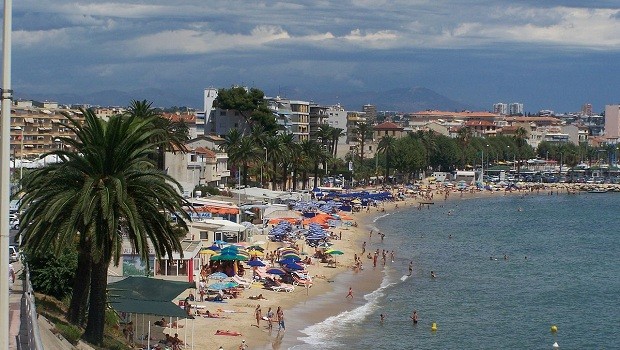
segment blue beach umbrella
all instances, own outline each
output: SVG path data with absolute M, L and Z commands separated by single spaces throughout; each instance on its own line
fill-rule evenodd
M 236 287 L 238 284 L 235 282 L 230 281 L 228 282 L 220 282 L 214 283 L 208 286 L 207 288 L 210 290 L 220 290 L 232 288 Z
M 252 267 L 259 267 L 266 266 L 262 261 L 258 260 L 251 260 L 247 262 L 248 265 Z
M 213 279 L 220 280 L 227 279 L 228 277 L 225 273 L 221 272 L 217 272 L 210 274 L 208 277 L 208 279 Z
M 284 270 L 280 268 L 271 268 L 267 270 L 266 273 L 270 274 L 279 275 L 284 275 L 288 273 Z
M 295 263 L 301 259 L 296 260 L 294 259 L 284 259 L 279 261 L 278 261 L 281 265 L 285 265 L 293 263 Z
M 296 271 L 300 270 L 304 270 L 304 266 L 303 268 L 301 265 L 294 263 L 289 264 L 285 265 L 285 269 L 286 268 L 290 270 Z

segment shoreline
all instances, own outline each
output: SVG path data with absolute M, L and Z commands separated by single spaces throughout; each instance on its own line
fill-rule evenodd
M 308 289 L 296 286 L 293 293 L 276 292 L 264 289 L 257 284 L 242 292 L 239 298 L 227 300 L 226 303 L 197 303 L 209 311 L 218 313 L 226 318 L 208 319 L 200 317 L 187 326 L 195 329 L 193 338 L 187 338 L 188 343 L 193 344 L 196 348 L 237 349 L 244 339 L 249 349 L 286 349 L 304 342 L 298 338 L 307 336 L 301 330 L 347 311 L 350 311 L 364 304 L 363 296 L 380 288 L 385 275 L 383 268 L 372 269 L 372 261 L 362 257 L 364 269 L 356 273 L 352 268 L 354 254 L 361 254 L 363 241 L 368 241 L 367 253 L 383 246 L 390 247 L 389 232 L 384 245 L 375 234 L 369 242 L 369 234 L 370 228 L 376 233 L 378 229 L 375 225 L 377 219 L 391 214 L 397 211 L 416 209 L 421 201 L 430 201 L 417 196 L 407 195 L 405 199 L 379 203 L 376 208 L 348 214 L 358 223 L 357 227 L 333 227 L 332 232 L 342 231 L 342 240 L 333 240 L 334 248 L 346 253 L 337 257 L 337 268 L 329 268 L 319 263 L 308 266 L 310 276 L 320 275 L 326 278 L 314 278 L 314 285 Z M 435 197 L 430 199 L 438 208 L 443 201 L 463 200 L 481 198 L 490 198 L 508 195 L 542 195 L 571 193 L 571 189 L 565 186 L 549 186 L 537 191 L 528 190 L 508 192 L 492 192 L 488 191 L 459 193 L 453 190 L 446 199 L 436 188 L 431 190 Z M 256 327 L 254 312 L 255 305 L 260 305 L 264 316 L 270 306 L 274 311 L 279 306 L 283 307 L 287 330 L 278 334 L 276 322 L 272 331 L 266 329 L 267 321 L 262 321 L 260 327 Z M 239 337 L 214 335 L 218 329 L 242 333 Z M 349 285 L 353 288 L 355 295 L 354 302 L 345 298 Z M 267 300 L 250 300 L 248 296 L 262 294 Z M 280 243 L 270 242 L 265 245 L 268 250 L 274 250 Z M 406 266 L 393 266 L 388 262 L 386 266 L 406 270 Z M 182 336 L 188 329 L 179 329 L 178 333 Z M 167 333 L 174 334 L 176 330 L 166 329 Z M 307 252 L 312 249 L 303 244 L 303 248 Z M 431 209 L 428 204 L 422 211 Z M 397 251 L 400 259 L 402 253 Z

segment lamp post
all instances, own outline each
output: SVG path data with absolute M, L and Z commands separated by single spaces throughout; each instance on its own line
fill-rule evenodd
M 10 139 L 11 105 L 13 99 L 11 85 L 11 57 L 12 13 L 12 0 L 4 0 L 3 28 L 3 70 L 1 100 L 0 143 L 0 162 L 2 169 L 0 169 L 0 229 L 0 273 L 0 349 L 9 349 L 9 287 L 9 278 L 8 274 L 9 266 L 9 234 L 8 230 L 9 224 L 10 190 Z
M 10 129 L 17 131 L 18 129 L 20 132 L 20 181 L 23 177 L 23 166 L 24 140 L 24 128 L 19 126 L 15 126 Z M 15 162 L 15 158 L 14 156 L 14 160 Z
M 261 164 L 261 171 L 260 178 L 261 188 L 264 188 L 263 181 L 263 164 Z M 267 148 L 265 147 L 263 147 L 264 153 L 265 151 L 264 166 L 267 166 Z

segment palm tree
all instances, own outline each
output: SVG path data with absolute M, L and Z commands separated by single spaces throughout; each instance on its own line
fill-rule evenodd
M 285 192 L 288 180 L 289 168 L 291 163 L 292 153 L 295 149 L 296 144 L 294 140 L 294 136 L 291 134 L 284 134 L 280 136 L 281 144 L 284 151 L 281 155 L 280 162 L 281 162 L 282 180 L 282 190 Z
M 373 132 L 371 124 L 366 122 L 362 123 L 356 122 L 354 131 L 356 140 L 360 143 L 360 162 L 364 163 L 363 162 L 364 158 L 364 149 L 365 141 L 372 137 L 372 132 Z
M 387 135 L 383 137 L 380 141 L 378 145 L 378 152 L 383 153 L 386 159 L 385 180 L 389 179 L 391 163 L 396 154 L 396 139 L 392 136 Z
M 517 174 L 521 175 L 520 174 L 520 167 L 521 163 L 522 151 L 523 148 L 527 143 L 528 134 L 526 129 L 522 127 L 518 127 L 515 132 L 515 142 L 518 153 Z
M 466 162 L 466 152 L 469 145 L 473 136 L 473 134 L 471 128 L 467 127 L 462 127 L 458 132 L 458 140 L 461 147 L 462 153 L 462 164 L 463 168 L 465 168 Z
M 266 147 L 268 151 L 268 162 L 271 162 L 272 170 L 271 174 L 272 190 L 276 191 L 278 175 L 278 168 L 287 151 L 283 145 L 283 140 L 281 135 L 276 135 L 268 138 L 265 142 Z
M 154 127 L 165 132 L 159 134 L 153 142 L 162 144 L 158 148 L 156 157 L 157 165 L 160 170 L 164 170 L 165 164 L 164 162 L 165 158 L 164 153 L 167 151 L 175 152 L 179 151 L 184 153 L 187 151 L 185 143 L 189 138 L 187 125 L 182 121 L 173 121 L 163 117 L 159 111 L 151 107 L 153 103 L 146 100 L 139 101 L 132 100 L 126 114 L 141 119 L 151 119 Z
M 331 136 L 331 148 L 333 157 L 337 157 L 338 142 L 340 138 L 341 137 L 346 135 L 346 134 L 343 129 L 339 128 L 332 128 L 330 138 Z
M 164 144 L 152 141 L 163 137 L 164 131 L 155 127 L 153 118 L 142 119 L 134 117 L 113 116 L 107 121 L 97 118 L 91 110 L 81 110 L 85 119 L 83 125 L 66 114 L 68 122 L 62 124 L 75 133 L 77 139 L 63 138 L 62 142 L 72 147 L 52 152 L 59 157 L 60 162 L 36 169 L 27 174 L 22 183 L 24 220 L 30 224 L 21 227 L 20 233 L 25 250 L 32 255 L 53 249 L 58 252 L 76 239 L 80 241 L 78 248 L 81 256 L 90 258 L 86 264 L 90 269 L 89 307 L 86 328 L 82 337 L 91 343 L 102 344 L 106 303 L 107 270 L 111 262 L 118 264 L 124 235 L 128 238 L 137 254 L 148 264 L 150 247 L 158 258 L 165 254 L 172 256 L 173 251 L 181 251 L 179 236 L 168 216 L 175 216 L 180 227 L 187 229 L 185 222 L 190 217 L 183 211 L 184 199 L 179 195 L 181 187 L 173 178 L 156 169 L 154 162 L 149 158 L 156 148 Z
M 225 134 L 223 138 L 225 140 L 219 146 L 220 150 L 224 152 L 228 155 L 231 165 L 233 172 L 238 171 L 241 167 L 241 163 L 240 163 L 237 155 L 239 155 L 238 149 L 239 149 L 241 143 L 241 139 L 245 136 L 237 129 L 230 129 L 227 134 Z

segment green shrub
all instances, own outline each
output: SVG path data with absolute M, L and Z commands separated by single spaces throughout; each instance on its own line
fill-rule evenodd
M 78 341 L 81 337 L 82 331 L 81 329 L 75 326 L 67 324 L 60 323 L 56 323 L 55 326 L 59 333 L 70 343 L 74 345 L 77 345 Z
M 202 192 L 202 196 L 206 196 L 207 194 L 212 195 L 218 195 L 220 194 L 220 190 L 218 188 L 210 186 L 203 185 L 199 185 L 195 187 L 194 192 L 196 191 L 200 191 Z

